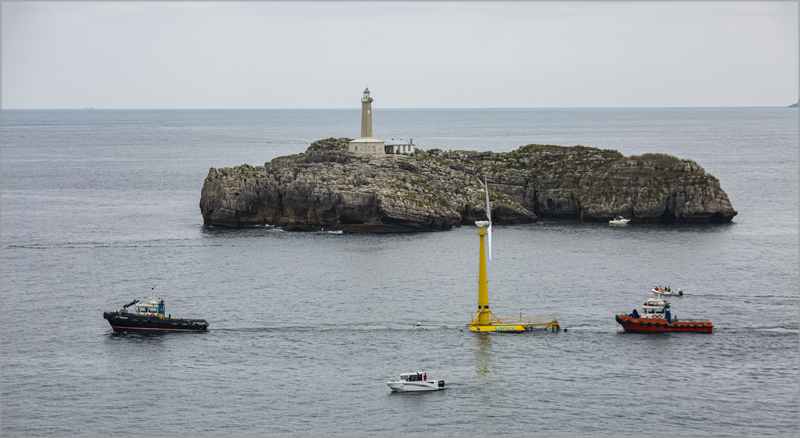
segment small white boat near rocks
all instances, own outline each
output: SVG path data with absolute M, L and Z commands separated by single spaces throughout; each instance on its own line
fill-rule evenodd
M 618 216 L 613 219 L 609 221 L 609 224 L 614 225 L 627 225 L 630 221 L 630 219 L 626 219 L 622 216 Z
M 427 380 L 427 374 L 424 372 L 406 373 L 401 374 L 399 380 L 386 382 L 393 392 L 408 392 L 431 391 L 441 390 L 445 388 L 445 384 L 444 380 Z

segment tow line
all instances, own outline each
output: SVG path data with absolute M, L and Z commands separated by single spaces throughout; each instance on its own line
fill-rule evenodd
M 388 326 L 401 327 L 422 327 L 422 323 L 412 324 L 372 323 L 327 323 L 305 322 L 293 322 L 271 321 L 241 320 L 235 320 L 224 319 L 220 320 L 208 320 L 208 322 L 225 322 L 242 323 L 265 324 L 303 325 L 337 326 L 367 326 L 384 327 Z M 437 325 L 435 326 L 425 326 L 428 327 L 461 327 L 461 325 Z

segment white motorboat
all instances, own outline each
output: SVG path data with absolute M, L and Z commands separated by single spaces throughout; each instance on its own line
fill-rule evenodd
M 408 373 L 404 373 L 400 375 L 400 379 L 396 381 L 390 381 L 386 384 L 395 392 L 406 392 L 433 391 L 445 389 L 445 384 L 444 380 L 427 380 L 427 374 L 424 372 Z
M 626 225 L 631 221 L 628 219 L 626 219 L 621 216 L 617 216 L 612 220 L 609 221 L 609 224 L 614 225 Z
M 668 286 L 664 287 L 658 286 L 650 290 L 654 293 L 665 296 L 683 296 L 683 291 L 679 288 L 673 291 Z

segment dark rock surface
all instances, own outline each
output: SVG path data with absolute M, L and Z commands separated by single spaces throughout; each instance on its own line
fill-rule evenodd
M 507 153 L 428 150 L 409 155 L 357 156 L 347 151 L 348 138 L 330 139 L 313 142 L 305 153 L 276 158 L 262 166 L 241 165 L 234 168 L 210 169 L 201 193 L 200 207 L 205 224 L 234 227 L 263 224 L 279 226 L 286 230 L 342 230 L 348 232 L 383 232 L 444 230 L 485 218 L 485 200 L 480 182 L 485 176 L 489 182 L 493 221 L 497 225 L 535 222 L 538 216 L 573 218 L 592 221 L 607 221 L 617 215 L 629 217 L 635 222 L 729 222 L 737 214 L 717 180 L 696 163 L 661 154 L 646 154 L 640 157 L 624 157 L 619 152 L 578 146 L 528 145 Z

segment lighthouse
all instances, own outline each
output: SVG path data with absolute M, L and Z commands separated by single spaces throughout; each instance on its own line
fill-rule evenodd
M 370 95 L 368 87 L 364 91 L 361 101 L 362 105 L 361 130 L 361 135 L 359 139 L 353 140 L 349 143 L 349 151 L 355 154 L 385 154 L 385 145 L 383 141 L 373 138 L 372 121 L 372 109 L 371 104 L 373 100 Z
M 361 132 L 361 138 L 372 138 L 372 115 L 371 104 L 373 100 L 370 96 L 370 92 L 367 86 L 364 92 L 361 100 L 362 104 Z

